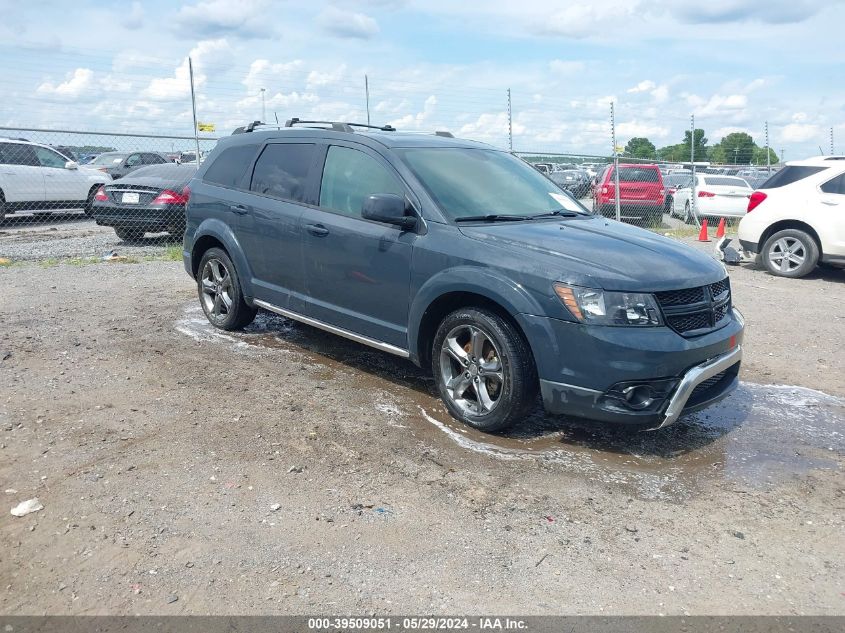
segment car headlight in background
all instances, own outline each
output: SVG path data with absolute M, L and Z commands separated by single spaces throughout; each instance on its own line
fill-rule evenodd
M 613 292 L 555 283 L 554 288 L 556 294 L 577 320 L 584 323 L 594 325 L 627 326 L 656 326 L 662 323 L 659 309 L 653 295 L 646 293 Z

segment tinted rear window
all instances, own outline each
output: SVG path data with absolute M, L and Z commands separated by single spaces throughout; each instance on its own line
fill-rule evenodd
M 315 144 L 301 144 L 285 143 L 268 145 L 257 160 L 254 170 L 250 189 L 255 192 L 277 198 L 300 202 L 304 200 L 308 172 L 314 157 Z
M 704 184 L 709 185 L 718 185 L 740 187 L 745 188 L 749 187 L 748 183 L 742 178 L 728 177 L 708 176 L 704 178 Z
M 826 193 L 841 194 L 845 194 L 845 174 L 842 174 L 828 181 L 821 186 L 821 190 Z
M 223 150 L 213 161 L 203 176 L 205 182 L 236 188 L 240 185 L 242 178 L 256 151 L 258 145 L 240 145 Z
M 801 180 L 825 170 L 828 167 L 800 166 L 790 166 L 788 165 L 773 175 L 758 188 L 763 189 L 771 189 L 785 186 Z
M 658 169 L 646 169 L 630 167 L 619 167 L 619 178 L 620 182 L 646 182 L 655 183 L 659 182 L 660 175 Z M 611 179 L 613 176 L 611 172 Z

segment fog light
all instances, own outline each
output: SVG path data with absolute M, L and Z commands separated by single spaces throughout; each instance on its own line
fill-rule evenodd
M 631 409 L 638 410 L 647 408 L 653 403 L 654 399 L 652 389 L 647 385 L 640 385 L 636 386 L 631 386 L 621 389 L 627 404 Z

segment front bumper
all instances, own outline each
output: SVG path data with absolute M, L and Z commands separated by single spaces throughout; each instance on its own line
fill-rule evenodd
M 734 307 L 727 325 L 701 336 L 684 338 L 668 328 L 629 328 L 595 327 L 541 317 L 521 315 L 520 323 L 530 342 L 537 364 L 544 407 L 551 413 L 646 428 L 659 428 L 674 423 L 683 414 L 706 407 L 723 398 L 737 387 L 742 354 L 743 318 Z

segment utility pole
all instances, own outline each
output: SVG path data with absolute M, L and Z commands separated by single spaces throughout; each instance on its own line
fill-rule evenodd
M 737 166 L 738 164 L 738 155 L 739 147 L 737 146 L 734 148 L 735 156 L 734 166 Z
M 369 94 L 368 81 L 368 77 L 365 73 L 365 95 L 366 107 L 367 121 L 367 125 L 370 125 L 370 111 Z
M 621 212 L 619 190 L 619 166 L 615 127 L 615 118 L 614 103 L 610 102 L 610 116 L 612 143 L 613 158 L 614 164 L 614 192 L 615 216 L 617 221 L 621 221 Z
M 196 103 L 195 94 L 194 79 L 192 63 L 192 60 L 189 56 L 189 74 L 191 93 L 194 132 L 196 147 L 196 153 L 195 158 L 198 166 L 200 163 L 200 149 L 198 133 L 198 128 L 196 110 Z
M 769 141 L 769 136 L 768 123 L 766 120 L 765 125 L 765 140 L 767 167 L 767 171 L 768 175 L 771 175 L 770 152 Z
M 781 165 L 782 165 L 784 161 L 784 150 L 782 147 L 780 153 L 781 157 L 781 161 L 780 159 Z
M 261 122 L 266 122 L 266 114 L 265 99 L 265 95 L 266 89 L 262 87 L 260 90 L 261 94 L 262 110 Z
M 834 129 L 832 125 L 830 128 L 830 154 L 831 156 L 835 154 L 834 147 Z
M 507 88 L 507 103 L 508 125 L 508 129 L 509 149 L 512 153 L 513 149 L 512 119 L 512 117 L 511 88 Z
M 695 220 L 696 226 L 699 226 L 699 222 L 697 208 L 697 184 L 695 160 L 695 121 L 694 114 L 691 114 L 691 150 L 690 154 L 692 186 L 691 188 L 693 216 Z

